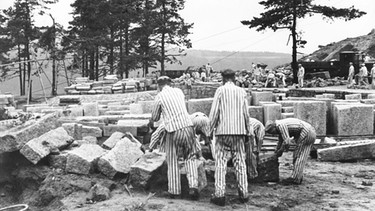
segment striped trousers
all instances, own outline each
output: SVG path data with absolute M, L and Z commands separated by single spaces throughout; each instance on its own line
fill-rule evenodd
M 313 145 L 316 139 L 316 134 L 315 129 L 311 126 L 310 125 L 301 131 L 300 136 L 298 140 L 296 140 L 296 146 L 295 150 L 293 154 L 293 162 L 294 168 L 292 173 L 291 178 L 293 178 L 294 182 L 301 183 L 303 178 L 303 170 L 309 156 L 311 148 Z
M 247 196 L 248 192 L 248 186 L 246 170 L 245 153 L 245 145 L 244 143 L 245 139 L 245 135 L 218 135 L 215 146 L 215 152 L 216 150 L 215 159 L 215 197 L 225 197 L 225 188 L 226 186 L 225 179 L 227 167 L 227 163 L 230 157 L 233 157 L 233 162 L 235 169 L 238 186 L 238 190 L 244 195 L 242 196 Z
M 185 164 L 187 175 L 187 179 L 189 184 L 189 188 L 198 188 L 198 173 L 195 153 L 197 152 L 195 141 L 194 130 L 192 126 L 186 127 L 171 133 L 166 132 L 165 143 L 164 147 L 166 154 L 166 158 L 168 169 L 168 174 L 167 172 L 168 180 L 168 192 L 172 194 L 177 195 L 181 194 L 181 183 L 180 172 L 178 162 L 178 158 L 182 157 L 181 152 L 181 148 L 185 148 L 185 143 L 190 143 L 192 148 L 189 152 L 189 154 L 185 160 Z

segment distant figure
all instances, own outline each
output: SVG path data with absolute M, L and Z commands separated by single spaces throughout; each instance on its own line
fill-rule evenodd
M 355 70 L 352 62 L 350 62 L 349 65 L 348 81 L 348 86 L 352 86 L 353 82 L 355 83 L 353 79 L 354 79 Z
M 304 66 L 303 68 L 302 64 L 299 64 L 298 67 L 297 78 L 298 76 L 298 85 L 301 89 L 303 87 L 305 71 Z
M 371 84 L 372 85 L 371 88 L 374 89 L 375 89 L 375 63 L 374 63 L 370 73 L 371 81 L 372 79 Z
M 206 68 L 206 77 L 207 75 L 208 79 L 213 71 L 213 67 L 209 64 L 211 63 L 207 63 Z
M 205 82 L 207 81 L 206 72 L 204 71 L 202 71 L 201 75 L 201 79 L 204 83 Z
M 255 66 L 254 73 L 254 80 L 256 80 L 256 82 L 259 82 L 260 80 L 261 71 L 259 66 L 257 66 L 259 65 Z
M 361 65 L 361 67 L 359 71 L 359 80 L 358 84 L 361 85 L 368 85 L 368 72 L 367 68 L 363 62 Z

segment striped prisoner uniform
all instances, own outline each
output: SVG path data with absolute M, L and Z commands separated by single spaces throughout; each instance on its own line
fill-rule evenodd
M 198 151 L 194 139 L 194 130 L 193 125 L 186 108 L 185 101 L 185 97 L 182 90 L 165 85 L 161 92 L 156 97 L 151 119 L 154 121 L 158 121 L 163 113 L 163 120 L 166 132 L 165 139 L 165 148 L 168 170 L 168 192 L 175 195 L 181 194 L 181 187 L 179 167 L 178 162 L 178 158 L 182 156 L 184 157 L 187 170 L 187 177 L 190 188 L 198 188 L 198 176 L 196 160 L 194 154 Z
M 253 178 L 257 177 L 258 176 L 257 167 L 259 160 L 259 154 L 261 150 L 265 133 L 265 128 L 263 124 L 258 120 L 254 118 L 250 118 L 250 124 L 251 124 L 254 131 L 254 140 L 252 140 L 248 141 L 245 145 L 246 157 L 247 169 L 248 177 Z
M 194 129 L 196 137 L 196 142 L 198 150 L 202 150 L 199 142 L 201 133 L 207 137 L 209 136 L 209 130 L 210 128 L 209 119 L 204 113 L 200 112 L 195 112 L 189 116 L 193 124 Z M 160 151 L 163 152 L 165 151 L 164 148 L 165 145 L 164 136 L 166 132 L 165 128 L 164 123 L 161 123 L 157 129 L 155 130 L 151 136 L 151 139 L 149 147 L 152 149 L 154 149 L 158 143 L 160 146 Z
M 215 148 L 215 197 L 224 197 L 225 193 L 225 178 L 228 158 L 232 157 L 236 173 L 239 191 L 245 196 L 247 196 L 248 190 L 248 186 L 246 170 L 245 153 L 245 137 L 253 131 L 249 122 L 248 103 L 246 99 L 246 92 L 242 88 L 238 87 L 232 82 L 227 82 L 216 90 L 209 117 L 211 126 L 210 131 L 211 135 L 216 128 L 216 134 L 217 138 Z
M 290 137 L 294 137 L 294 140 L 296 144 L 296 148 L 293 155 L 293 162 L 294 168 L 291 176 L 294 180 L 294 182 L 301 183 L 303 178 L 303 170 L 308 158 L 311 148 L 315 141 L 316 137 L 316 133 L 314 128 L 308 123 L 299 119 L 293 118 L 286 118 L 288 119 L 276 120 L 276 127 L 280 134 L 279 136 L 279 140 L 284 141 L 290 139 Z

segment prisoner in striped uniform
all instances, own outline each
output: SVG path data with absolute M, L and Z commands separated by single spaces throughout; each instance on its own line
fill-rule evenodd
M 278 152 L 280 152 L 280 157 L 285 147 L 286 151 L 293 140 L 295 141 L 296 147 L 293 156 L 293 162 L 294 168 L 291 176 L 283 181 L 283 184 L 287 185 L 294 184 L 301 184 L 303 177 L 303 170 L 308 158 L 311 148 L 315 141 L 316 137 L 316 133 L 314 128 L 308 123 L 299 119 L 293 118 L 286 118 L 288 119 L 277 120 L 274 122 L 268 122 L 265 129 L 267 133 L 274 134 L 278 134 L 279 136 Z
M 215 148 L 215 192 L 211 202 L 217 205 L 225 206 L 225 178 L 228 158 L 232 157 L 236 173 L 240 201 L 244 203 L 244 202 L 248 201 L 248 187 L 245 157 L 245 139 L 247 135 L 253 136 L 253 130 L 249 122 L 248 104 L 245 90 L 239 87 L 234 84 L 235 76 L 235 71 L 228 69 L 222 73 L 224 85 L 220 87 L 216 90 L 209 117 L 211 126 L 210 129 L 210 134 L 213 134 L 214 130 L 217 137 Z
M 198 176 L 195 153 L 198 152 L 194 139 L 194 130 L 193 125 L 186 108 L 185 101 L 185 97 L 181 89 L 170 87 L 171 80 L 168 76 L 163 76 L 158 79 L 158 85 L 160 90 L 161 90 L 155 98 L 155 103 L 152 112 L 152 116 L 149 122 L 158 121 L 163 115 L 163 120 L 166 132 L 165 139 L 165 148 L 168 170 L 168 191 L 171 198 L 175 198 L 181 194 L 180 172 L 179 171 L 178 158 L 183 157 L 184 158 L 187 171 L 187 177 L 189 185 L 189 194 L 193 200 L 198 200 L 199 196 L 198 187 Z
M 198 150 L 200 151 L 201 149 L 200 143 L 199 143 L 201 134 L 205 138 L 209 137 L 209 127 L 210 129 L 209 119 L 204 113 L 200 112 L 195 112 L 189 116 L 193 124 L 194 129 L 196 137 L 196 142 Z M 157 129 L 152 133 L 149 147 L 150 149 L 154 149 L 159 143 L 159 148 L 161 152 L 165 152 L 164 148 L 165 144 L 165 140 L 164 137 L 166 133 L 165 127 L 164 123 L 161 123 Z
M 246 156 L 247 169 L 248 177 L 253 178 L 258 177 L 257 166 L 259 162 L 259 154 L 261 150 L 263 144 L 263 140 L 265 135 L 265 128 L 263 124 L 258 120 L 250 117 L 250 124 L 251 124 L 254 131 L 254 139 L 247 142 L 246 142 L 245 146 Z

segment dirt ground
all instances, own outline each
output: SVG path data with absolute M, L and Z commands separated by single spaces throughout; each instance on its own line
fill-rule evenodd
M 227 182 L 227 204 L 224 208 L 209 203 L 210 197 L 214 190 L 214 185 L 211 180 L 208 185 L 201 193 L 201 199 L 198 201 L 191 201 L 188 199 L 171 199 L 159 193 L 152 194 L 152 193 L 131 189 L 131 197 L 127 191 L 118 189 L 111 192 L 111 199 L 93 204 L 86 204 L 85 199 L 87 193 L 83 192 L 76 192 L 61 200 L 63 206 L 65 207 L 60 210 L 79 211 L 105 210 L 115 211 L 146 210 L 205 210 L 271 210 L 275 211 L 292 210 L 374 210 L 375 204 L 375 189 L 372 185 L 375 177 L 375 162 L 368 160 L 350 163 L 328 162 L 320 162 L 316 160 L 310 159 L 307 164 L 302 185 L 296 186 L 284 186 L 276 183 L 254 184 L 249 184 L 250 200 L 247 204 L 240 204 L 236 202 L 237 194 L 235 183 L 232 181 Z M 280 175 L 281 179 L 288 177 L 291 172 L 292 164 L 292 152 L 285 153 L 280 160 Z

